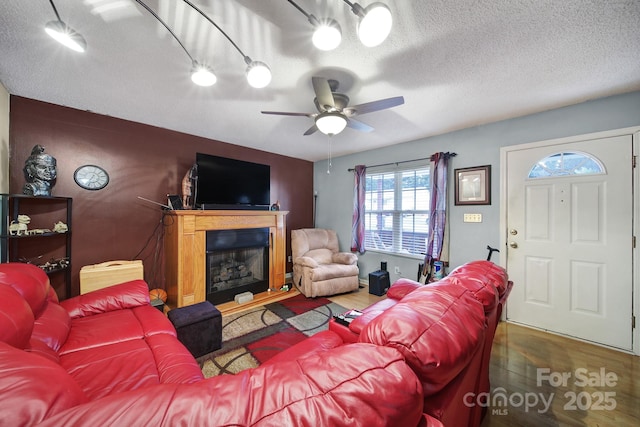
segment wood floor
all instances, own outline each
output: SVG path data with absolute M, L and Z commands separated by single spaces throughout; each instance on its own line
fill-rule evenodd
M 493 345 L 490 372 L 493 407 L 489 408 L 481 427 L 544 426 L 640 426 L 640 357 L 631 355 L 510 323 L 501 322 L 497 329 Z M 384 297 L 369 295 L 367 287 L 351 293 L 329 298 L 344 307 L 362 309 Z M 501 396 L 507 399 L 505 405 L 499 400 Z

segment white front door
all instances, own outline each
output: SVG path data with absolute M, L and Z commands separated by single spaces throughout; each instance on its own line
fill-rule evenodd
M 514 286 L 507 303 L 507 320 L 625 350 L 632 350 L 633 204 L 632 135 L 619 136 L 510 150 L 506 154 L 506 179 L 507 208 L 506 217 L 507 269 Z

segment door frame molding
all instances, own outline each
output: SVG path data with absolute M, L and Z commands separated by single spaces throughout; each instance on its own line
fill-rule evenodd
M 499 265 L 506 268 L 507 264 L 506 256 L 508 235 L 507 224 L 507 155 L 511 152 L 546 146 L 568 144 L 593 139 L 599 139 L 627 135 L 632 135 L 632 144 L 633 156 L 636 160 L 640 151 L 640 126 L 625 128 L 534 142 L 500 147 L 500 220 L 499 247 L 504 248 L 499 257 Z M 640 319 L 638 315 L 640 308 L 640 272 L 638 268 L 638 246 L 640 246 L 640 235 L 638 235 L 640 220 L 640 161 L 632 172 L 633 180 L 633 210 L 632 225 L 633 235 L 637 237 L 636 248 L 632 248 L 632 273 L 633 283 L 632 290 L 633 294 L 632 309 L 632 315 L 636 317 L 636 327 L 632 331 L 632 342 L 633 354 L 640 355 Z M 508 303 L 503 312 L 503 319 L 506 318 Z M 513 286 L 519 286 L 516 282 Z M 624 350 L 614 349 L 620 352 Z M 609 348 L 613 347 L 603 346 Z

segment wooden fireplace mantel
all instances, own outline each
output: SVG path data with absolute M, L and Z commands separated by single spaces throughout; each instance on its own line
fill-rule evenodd
M 169 212 L 165 220 L 165 232 L 164 241 L 166 284 L 168 297 L 167 303 L 172 309 L 205 301 L 206 297 L 206 232 L 210 230 L 223 230 L 257 228 L 269 228 L 270 235 L 269 258 L 269 286 L 271 290 L 279 289 L 285 282 L 286 254 L 286 216 L 289 211 L 201 210 L 180 210 Z

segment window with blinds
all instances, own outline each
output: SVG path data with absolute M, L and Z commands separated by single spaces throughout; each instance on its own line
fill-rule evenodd
M 365 222 L 365 249 L 408 255 L 422 256 L 425 252 L 428 230 L 430 195 L 430 171 L 428 165 L 418 168 L 378 173 L 367 173 L 366 177 Z

